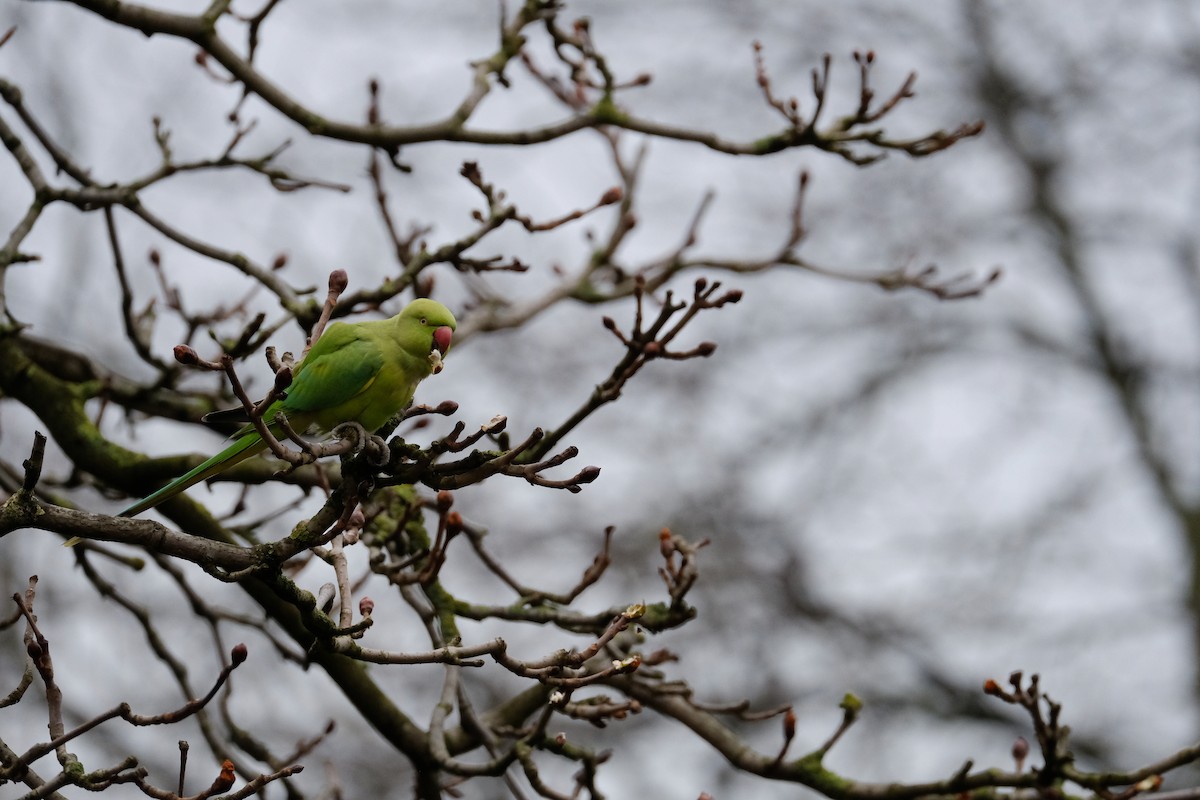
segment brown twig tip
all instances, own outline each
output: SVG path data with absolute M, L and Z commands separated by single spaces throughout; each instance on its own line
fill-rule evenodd
M 1003 696 L 1005 693 L 998 683 L 998 682 L 990 678 L 984 682 L 983 689 L 983 693 L 993 696 Z
M 702 357 L 709 357 L 716 351 L 717 347 L 716 343 L 706 341 L 699 344 L 694 351 L 697 356 Z
M 660 551 L 664 558 L 670 558 L 674 552 L 674 546 L 672 540 L 672 534 L 670 530 L 664 527 L 660 531 L 658 535 L 660 547 Z
M 197 366 L 200 362 L 200 358 L 193 348 L 184 344 L 179 344 L 174 347 L 173 354 L 177 362 L 185 366 Z
M 218 776 L 208 790 L 209 796 L 224 793 L 233 787 L 236 779 L 233 762 L 227 759 L 223 761 L 221 770 Z
M 619 187 L 611 187 L 601 197 L 598 204 L 602 206 L 615 204 L 621 201 L 624 195 L 623 190 Z
M 22 464 L 24 475 L 22 486 L 23 491 L 27 493 L 33 492 L 41 476 L 43 466 L 47 437 L 39 431 L 34 431 L 34 440 L 29 458 L 25 459 Z
M 277 254 L 271 265 L 271 271 L 278 271 L 282 269 L 287 265 L 289 257 L 287 253 L 283 252 Z
M 230 654 L 232 667 L 236 667 L 245 662 L 248 656 L 248 647 L 243 643 L 239 643 L 233 647 Z
M 287 366 L 282 366 L 277 372 L 275 376 L 274 389 L 274 393 L 283 393 L 291 384 L 293 380 L 293 368 L 289 365 Z
M 1011 754 L 1015 762 L 1015 771 L 1020 774 L 1023 771 L 1025 759 L 1027 758 L 1030 749 L 1029 742 L 1023 737 L 1017 737 L 1012 746 L 1011 750 Z
M 453 504 L 454 500 L 452 492 L 445 490 L 439 490 L 436 496 L 436 507 L 439 512 L 444 513 L 448 511 Z
M 347 289 L 349 281 L 347 270 L 341 269 L 335 269 L 330 273 L 328 283 L 328 290 L 331 295 L 339 295 Z
M 599 476 L 601 472 L 601 467 L 590 465 L 583 468 L 578 474 L 574 480 L 575 483 L 580 484 L 589 483 L 595 481 Z

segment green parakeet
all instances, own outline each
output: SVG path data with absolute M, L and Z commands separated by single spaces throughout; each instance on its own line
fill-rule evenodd
M 457 320 L 444 305 L 429 299 L 416 299 L 391 320 L 338 323 L 329 327 L 297 366 L 284 398 L 275 402 L 263 416 L 268 424 L 282 411 L 294 431 L 318 430 L 326 433 L 344 422 L 356 422 L 372 433 L 410 404 L 419 381 L 441 369 L 441 358 L 448 351 Z M 131 517 L 267 449 L 258 432 L 249 423 L 235 434 L 232 444 L 208 460 L 122 512 L 120 516 Z

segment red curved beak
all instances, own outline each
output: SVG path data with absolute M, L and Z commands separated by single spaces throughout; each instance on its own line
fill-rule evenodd
M 453 332 L 451 328 L 447 326 L 442 326 L 434 330 L 433 337 L 434 347 L 444 356 L 450 347 Z

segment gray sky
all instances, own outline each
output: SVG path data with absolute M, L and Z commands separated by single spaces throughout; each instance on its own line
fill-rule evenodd
M 717 699 L 797 703 L 803 742 L 817 745 L 836 725 L 843 691 L 864 695 L 869 711 L 829 763 L 861 779 L 928 779 L 952 772 L 965 758 L 1006 767 L 1014 728 L 937 719 L 890 703 L 937 696 L 922 669 L 930 665 L 965 688 L 1016 669 L 1039 672 L 1079 737 L 1111 747 L 1126 768 L 1187 745 L 1196 733 L 1191 625 L 1183 609 L 1187 554 L 1135 460 L 1134 445 L 1079 341 L 1084 321 L 1061 272 L 1053 238 L 1031 212 L 1030 179 L 991 119 L 986 134 L 924 161 L 894 155 L 865 171 L 807 149 L 756 160 L 717 155 L 698 146 L 652 140 L 638 202 L 639 224 L 621 258 L 633 266 L 676 248 L 705 190 L 717 191 L 695 251 L 716 258 L 767 255 L 785 236 L 797 173 L 812 171 L 804 257 L 850 274 L 935 263 L 948 274 L 1004 268 L 1004 278 L 980 298 L 953 303 L 790 271 L 720 279 L 747 291 L 743 303 L 700 320 L 693 335 L 721 345 L 710 361 L 652 364 L 618 402 L 569 438 L 603 477 L 576 497 L 497 480 L 459 495 L 464 514 L 486 525 L 513 568 L 532 578 L 561 570 L 566 584 L 588 563 L 605 525 L 617 524 L 620 562 L 591 604 L 659 598 L 654 534 L 665 524 L 692 538 L 711 537 L 694 625 L 663 638 L 685 658 L 671 669 Z M 1041 109 L 1015 117 L 1016 140 L 1060 166 L 1053 188 L 1079 234 L 1076 249 L 1106 313 L 1151 380 L 1157 430 L 1186 494 L 1197 495 L 1196 308 L 1184 298 L 1197 197 L 1195 22 L 1190 7 L 1167 2 L 981 4 L 995 24 L 994 50 L 983 52 L 961 3 L 585 3 L 566 12 L 591 14 L 596 42 L 622 77 L 650 71 L 653 83 L 625 99 L 640 114 L 749 140 L 780 126 L 757 94 L 750 41 L 761 39 L 776 90 L 808 102 L 809 71 L 826 51 L 835 57 L 829 120 L 856 104 L 852 49 L 875 49 L 879 96 L 918 70 L 917 95 L 888 120 L 888 132 L 912 136 L 988 116 L 974 81 L 987 57 L 1044 95 Z M 70 153 L 104 179 L 126 180 L 158 165 L 150 118 L 161 116 L 178 159 L 217 155 L 231 133 L 224 117 L 237 95 L 196 68 L 190 45 L 124 32 L 67 4 L 12 3 L 0 11 L 0 29 L 19 28 L 0 52 L 0 70 Z M 363 118 L 367 76 L 380 76 L 385 119 L 414 125 L 447 113 L 469 85 L 465 63 L 495 47 L 491 4 L 366 2 L 336 5 L 287 0 L 265 25 L 258 66 L 300 99 L 334 118 Z M 180 228 L 267 262 L 287 251 L 291 283 L 320 285 L 330 268 L 347 267 L 354 286 L 370 286 L 394 269 L 358 149 L 314 140 L 251 99 L 242 115 L 259 123 L 240 151 L 249 156 L 295 138 L 281 165 L 353 189 L 275 194 L 256 176 L 236 173 L 176 178 L 146 193 L 145 204 Z M 469 428 L 503 412 L 514 434 L 556 424 L 583 400 L 621 354 L 599 317 L 632 318 L 630 302 L 603 308 L 561 306 L 522 330 L 473 338 L 417 400 L 457 399 Z M 469 159 L 536 219 L 592 203 L 617 179 L 600 138 L 586 133 L 539 148 L 418 145 L 400 153 L 416 172 L 388 176 L 394 212 L 402 224 L 432 225 L 431 242 L 469 231 L 478 196 L 456 172 Z M 3 284 L 12 310 L 40 336 L 72 344 L 118 372 L 146 374 L 121 336 L 115 281 L 100 215 L 53 209 L 25 244 L 42 262 L 10 268 Z M 122 699 L 170 703 L 171 689 L 121 672 L 121 650 L 94 642 L 68 608 L 96 606 L 92 591 L 67 580 L 70 555 L 32 531 L 0 540 L 0 571 L 10 583 L 40 572 L 63 663 L 113 677 L 96 710 Z M 641 719 L 607 739 L 631 770 L 609 769 L 610 790 L 684 798 L 750 790 L 678 727 Z M 242 297 L 249 284 L 225 267 L 180 250 L 124 214 L 120 232 L 140 304 L 158 292 L 144 254 L 154 246 L 193 310 Z M 586 261 L 589 229 L 603 236 L 613 219 L 606 210 L 547 236 L 503 231 L 476 254 L 521 255 L 531 274 L 487 276 L 490 291 L 527 298 Z M 256 681 L 281 741 L 309 734 L 336 712 L 337 696 L 315 674 L 284 670 Z M 514 67 L 514 86 L 487 99 L 476 124 L 504 130 L 560 118 L 564 113 Z M 215 449 L 220 437 L 163 422 L 131 426 L 111 414 L 107 430 L 152 454 Z M 0 403 L 0 455 L 13 464 L 29 451 L 31 415 Z M 805 619 L 787 602 L 785 584 L 876 633 L 864 636 Z M 383 745 L 352 722 L 312 760 L 386 755 Z M 0 226 L 9 231 L 29 198 L 9 158 L 1 162 Z M 450 272 L 439 273 L 439 296 L 462 305 L 466 289 Z M 153 343 L 165 355 L 181 333 L 163 313 Z M 563 645 L 537 631 L 510 634 L 537 653 Z M 773 723 L 751 739 L 769 751 L 778 733 Z M 119 507 L 85 491 L 78 501 L 97 510 Z M 478 576 L 467 566 L 447 581 L 464 588 Z M 220 602 L 243 603 L 235 592 L 210 586 Z M 295 327 L 280 333 L 281 347 L 300 346 Z M 170 589 L 146 577 L 146 601 Z M 630 156 L 644 140 L 626 134 L 621 150 Z M 137 631 L 118 628 L 121 641 L 139 648 Z M 170 765 L 173 751 L 144 755 Z M 267 505 L 291 495 L 269 488 Z M 312 707 L 287 701 L 302 691 Z

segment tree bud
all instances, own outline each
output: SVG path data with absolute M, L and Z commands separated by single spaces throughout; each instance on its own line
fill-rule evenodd
M 1020 771 L 1026 758 L 1029 753 L 1029 742 L 1023 737 L 1017 737 L 1012 746 L 1011 751 L 1012 756 L 1017 764 L 1018 771 Z
M 218 776 L 209 789 L 209 795 L 223 794 L 231 789 L 235 782 L 236 778 L 233 762 L 227 759 L 222 763 L 222 768 Z
M 343 269 L 337 269 L 330 272 L 328 284 L 329 292 L 339 294 L 345 291 L 348 286 L 348 273 Z
M 236 667 L 245 661 L 248 656 L 248 647 L 243 643 L 239 643 L 232 648 L 230 656 L 232 665 Z
M 187 366 L 194 366 L 198 364 L 200 360 L 198 355 L 194 349 L 187 345 L 183 344 L 179 344 L 174 347 L 173 351 L 174 357 L 178 363 Z
M 276 392 L 282 392 L 288 388 L 291 384 L 293 379 L 293 370 L 291 366 L 284 366 L 276 373 L 274 387 Z

